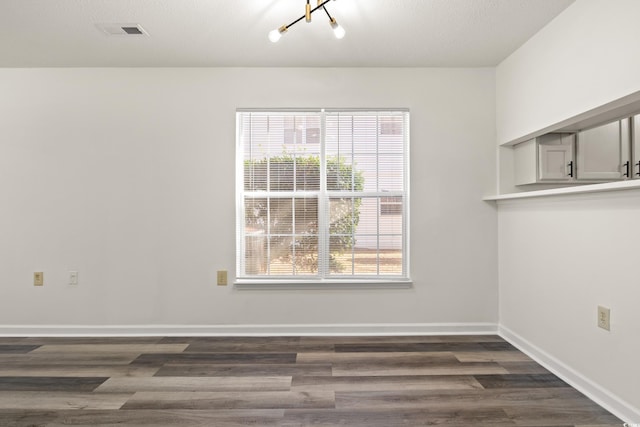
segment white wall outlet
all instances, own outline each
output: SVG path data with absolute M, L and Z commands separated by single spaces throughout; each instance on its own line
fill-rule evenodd
M 610 309 L 606 307 L 600 306 L 598 306 L 598 327 L 604 329 L 608 331 L 610 331 Z
M 69 271 L 69 285 L 74 285 L 72 286 L 78 285 L 78 272 L 76 271 Z

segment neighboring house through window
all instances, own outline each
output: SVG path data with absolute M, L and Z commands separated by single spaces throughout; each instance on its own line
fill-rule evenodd
M 328 110 L 305 111 L 241 110 L 237 114 L 237 277 L 239 283 L 276 282 L 280 283 L 301 282 L 408 281 L 408 177 L 409 111 L 348 111 Z

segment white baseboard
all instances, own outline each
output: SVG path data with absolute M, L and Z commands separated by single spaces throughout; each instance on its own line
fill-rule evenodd
M 498 334 L 507 341 L 567 383 L 616 416 L 629 423 L 640 423 L 640 409 L 634 407 L 611 392 L 583 375 L 507 328 L 500 325 Z
M 79 336 L 234 336 L 304 336 L 321 335 L 325 336 L 376 335 L 464 335 L 498 334 L 497 324 L 491 323 L 440 323 L 414 324 L 350 324 L 286 325 L 279 324 L 269 325 L 97 325 L 0 325 L 0 336 L 10 337 L 31 336 Z

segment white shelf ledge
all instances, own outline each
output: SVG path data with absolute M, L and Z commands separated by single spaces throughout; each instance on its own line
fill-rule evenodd
M 573 187 L 565 187 L 561 188 L 514 193 L 486 197 L 482 200 L 489 201 L 496 201 L 520 199 L 531 198 L 557 196 L 562 195 L 586 193 L 607 192 L 640 189 L 640 179 L 638 180 L 632 180 L 598 184 L 585 185 L 581 185 Z

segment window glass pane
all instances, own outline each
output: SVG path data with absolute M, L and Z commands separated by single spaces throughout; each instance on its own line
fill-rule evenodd
M 267 213 L 268 206 L 266 198 L 245 198 L 244 206 L 245 220 L 245 257 L 244 261 L 247 274 L 261 275 L 266 273 L 266 253 Z
M 343 238 L 342 236 L 331 236 L 329 243 L 330 250 L 329 263 L 329 274 L 334 275 L 353 275 L 353 249 L 345 250 Z
M 373 192 L 377 191 L 378 182 L 378 173 L 377 156 L 374 154 L 356 154 L 354 162 L 356 169 L 362 174 L 363 190 L 366 191 Z
M 296 275 L 315 275 L 318 271 L 318 239 L 317 235 L 304 235 L 302 236 L 297 236 L 295 240 L 295 257 L 294 262 Z
M 330 210 L 331 225 L 330 232 L 330 250 L 331 264 L 330 274 L 378 275 L 403 274 L 403 237 L 402 197 L 385 197 L 343 198 L 331 198 Z M 378 214 L 378 209 L 382 209 L 385 204 L 401 207 L 391 215 Z
M 285 234 L 289 235 L 293 233 L 293 210 L 292 199 L 288 198 L 271 198 L 269 201 L 269 235 L 280 235 Z
M 244 161 L 244 186 L 245 190 L 256 191 L 267 191 L 267 162 L 249 159 Z
M 245 198 L 244 206 L 245 220 L 245 230 L 246 234 L 258 232 L 264 233 L 267 232 L 267 215 L 268 203 L 266 198 Z
M 383 137 L 391 138 L 398 137 L 402 137 L 404 124 L 402 116 L 381 116 L 379 119 L 379 134 Z
M 403 224 L 402 209 L 402 199 L 398 197 L 388 198 L 382 197 L 380 204 L 379 233 L 381 235 L 402 235 Z M 390 202 L 382 202 L 385 200 L 393 200 Z
M 320 141 L 320 117 L 307 115 L 287 115 L 282 117 L 282 130 L 283 138 L 282 142 L 286 147 L 287 151 L 306 151 L 310 149 L 314 149 L 319 150 L 318 145 Z M 309 147 L 309 145 L 315 145 L 315 147 Z
M 357 247 L 354 252 L 354 274 L 359 275 L 378 275 L 378 262 L 379 261 L 378 252 L 376 249 L 360 248 Z M 363 241 L 368 240 L 363 236 L 357 236 L 357 240 Z
M 380 261 L 379 263 L 380 267 L 380 274 L 402 275 L 403 271 L 403 254 L 402 250 L 403 244 L 403 239 L 401 235 L 390 236 L 384 235 L 380 235 L 380 249 L 379 253 Z
M 245 269 L 247 274 L 262 275 L 279 275 L 316 274 L 318 269 L 318 200 L 316 196 L 306 198 L 245 198 Z
M 299 155 L 294 157 L 286 155 L 282 155 L 268 159 L 252 160 L 245 160 L 244 165 L 244 184 L 245 190 L 252 191 L 293 191 L 294 189 L 298 191 L 318 191 L 320 188 L 320 160 L 319 156 L 311 155 L 307 156 Z
M 378 143 L 378 152 L 380 155 L 391 154 L 397 154 L 402 155 L 403 151 L 403 137 L 388 137 L 380 136 Z
M 310 154 L 308 155 L 299 155 L 294 158 L 295 162 L 296 191 L 316 191 L 320 190 L 320 159 L 319 155 Z
M 266 115 L 250 115 L 250 119 L 244 121 L 241 127 L 241 138 L 247 142 L 243 147 L 244 159 L 244 186 L 246 190 L 259 191 L 293 191 L 296 184 L 301 184 L 306 189 L 319 190 L 320 126 L 320 117 L 316 116 L 283 114 Z
M 401 196 L 393 196 L 389 197 L 380 197 L 380 216 L 397 216 L 396 220 L 400 223 L 400 227 L 402 223 L 403 205 L 403 200 Z M 385 233 L 384 232 L 384 226 L 381 226 L 381 232 Z M 389 219 L 385 219 L 385 221 L 389 221 Z
M 361 200 L 357 198 L 334 198 L 330 200 L 330 224 L 329 228 L 330 248 L 331 254 L 335 254 L 350 251 L 355 243 L 354 237 L 356 229 L 358 225 L 358 210 Z
M 327 153 L 332 153 L 338 155 L 351 155 L 353 148 L 353 121 L 351 116 L 347 115 L 335 115 L 328 115 L 326 119 L 326 147 Z
M 293 254 L 293 248 L 292 244 L 293 240 L 291 236 L 273 236 L 268 239 L 269 245 L 268 244 L 269 256 L 269 275 L 292 275 L 294 271 L 292 260 Z
M 331 198 L 329 208 L 330 216 L 329 231 L 331 235 L 340 234 L 354 234 L 354 222 L 357 226 L 358 218 L 354 217 L 355 210 L 354 205 L 355 204 L 359 206 L 362 203 L 360 198 L 350 198 Z
M 246 229 L 245 244 L 245 268 L 246 274 L 253 275 L 263 275 L 267 273 L 267 255 L 266 238 L 263 232 L 254 230 L 247 227 Z
M 370 115 L 355 115 L 353 118 L 353 149 L 355 153 L 376 153 L 377 151 L 378 132 L 377 127 L 378 127 L 376 115 L 372 114 Z
M 404 160 L 402 155 L 381 155 L 378 159 L 378 168 L 379 172 L 378 176 L 379 182 L 379 191 L 403 191 L 404 171 Z
M 371 249 L 355 249 L 353 258 L 354 274 L 359 275 L 402 275 L 402 249 L 382 249 L 378 251 Z
M 271 157 L 268 165 L 269 169 L 268 180 L 269 178 L 269 191 L 293 191 L 294 187 L 294 158 L 284 155 L 283 156 Z
M 364 183 L 365 177 L 362 170 L 355 166 L 350 155 L 340 156 L 332 155 L 327 158 L 326 170 L 327 182 L 327 191 L 360 191 L 364 190 Z
M 360 204 L 357 210 L 357 229 L 356 233 L 361 234 L 377 235 L 378 231 L 378 199 L 374 197 L 360 198 Z
M 318 236 L 318 199 L 315 197 L 310 197 L 308 198 L 297 198 L 294 200 L 295 204 L 295 234 L 299 235 L 302 234 L 308 235 L 310 234 Z

